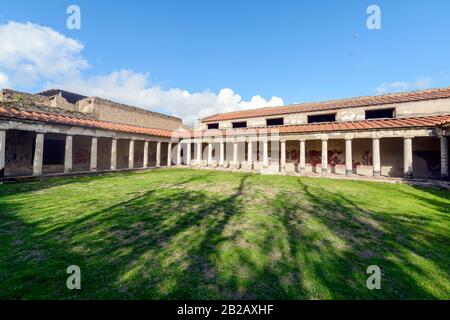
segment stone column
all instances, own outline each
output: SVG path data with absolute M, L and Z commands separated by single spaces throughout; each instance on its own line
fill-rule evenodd
M 157 142 L 156 151 L 156 167 L 160 167 L 161 165 L 161 142 L 159 141 Z
M 111 170 L 116 170 L 117 168 L 117 146 L 118 140 L 117 138 L 113 138 L 112 140 L 111 151 Z
M 238 143 L 239 142 L 235 141 L 233 143 L 233 166 L 236 168 L 238 168 Z
M 133 169 L 134 167 L 134 148 L 135 142 L 134 140 L 130 140 L 129 147 L 129 169 Z
M 212 143 L 208 143 L 207 156 L 207 165 L 210 166 L 212 165 Z
M 199 168 L 202 164 L 202 144 L 201 142 L 197 142 L 197 158 L 196 163 L 197 161 L 197 166 L 199 166 Z
M 72 162 L 73 154 L 73 136 L 71 135 L 66 135 L 65 149 L 64 168 L 64 173 L 70 173 L 72 170 L 72 166 L 73 160 Z
M 404 177 L 407 179 L 412 179 L 413 177 L 413 162 L 412 141 L 412 137 L 404 137 Z
M 374 138 L 372 139 L 373 153 L 373 176 L 376 177 L 380 176 L 381 174 L 381 168 L 380 149 L 380 139 L 378 138 Z
M 90 171 L 97 171 L 97 167 L 98 147 L 98 138 L 96 137 L 92 137 L 91 144 L 90 166 Z
M 328 172 L 328 139 L 322 139 L 322 146 L 321 165 L 321 173 L 323 174 L 327 174 Z
M 449 178 L 449 161 L 448 159 L 449 155 L 448 144 L 448 140 L 447 136 L 441 136 L 440 138 L 441 168 L 441 177 L 444 181 L 445 180 Z
M 170 142 L 168 143 L 167 160 L 167 167 L 171 167 L 172 163 L 172 143 Z
M 247 145 L 247 162 L 248 168 L 249 170 L 253 170 L 253 140 L 251 139 L 249 139 Z
M 345 173 L 348 177 L 349 176 L 353 174 L 353 169 L 352 150 L 352 139 L 346 139 L 345 142 Z
M 306 169 L 306 160 L 305 149 L 306 140 L 300 140 L 300 145 L 299 166 L 299 170 L 300 172 L 304 172 Z
M 6 131 L 4 130 L 0 130 L 0 178 L 4 177 L 5 175 L 5 154 L 6 144 L 5 146 L 6 140 Z
M 36 133 L 36 137 L 35 148 L 33 164 L 33 176 L 38 176 L 42 175 L 43 156 L 44 142 L 44 133 Z
M 267 139 L 263 141 L 263 167 L 266 168 L 268 167 L 268 141 Z
M 280 165 L 280 169 L 281 171 L 285 171 L 286 167 L 286 142 L 285 140 L 281 140 L 281 150 Z
M 224 153 L 225 147 L 223 140 L 221 143 L 220 141 L 220 155 L 219 164 L 222 168 L 224 165 L 224 159 L 225 153 L 224 155 L 225 151 Z
M 176 151 L 177 152 L 176 155 L 176 165 L 179 166 L 182 164 L 181 157 L 181 155 L 182 145 L 180 140 L 177 144 Z
M 143 163 L 143 168 L 147 168 L 148 166 L 148 158 L 149 146 L 149 142 L 147 141 L 144 142 L 144 146 Z
M 186 164 L 187 166 L 191 166 L 191 142 L 190 140 L 187 144 L 186 149 Z

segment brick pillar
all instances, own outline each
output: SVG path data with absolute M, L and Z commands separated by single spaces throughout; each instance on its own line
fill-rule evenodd
M 300 140 L 300 144 L 299 167 L 299 172 L 304 172 L 306 169 L 306 160 L 305 149 L 306 141 L 304 140 Z
M 156 167 L 160 167 L 161 165 L 161 142 L 159 141 L 157 142 L 156 153 Z
M 111 150 L 111 170 L 113 170 L 113 171 L 117 169 L 117 147 L 118 139 L 114 138 L 112 139 Z
M 182 146 L 181 141 L 177 143 L 176 152 L 177 152 L 176 155 L 177 156 L 176 161 L 176 165 L 179 166 L 182 164 L 181 155 Z
M 147 141 L 144 142 L 144 146 L 143 163 L 143 168 L 147 168 L 148 166 L 148 158 L 149 146 L 149 142 Z
M 186 146 L 186 164 L 187 166 L 191 166 L 191 141 L 189 141 Z
M 224 166 L 225 150 L 225 145 L 223 141 L 221 142 L 220 143 L 220 155 L 219 164 L 222 168 Z
M 380 176 L 381 174 L 381 167 L 380 148 L 380 139 L 378 138 L 374 138 L 372 139 L 373 153 L 373 160 L 372 158 L 373 164 L 373 176 L 376 177 Z
M 412 137 L 405 137 L 404 140 L 404 177 L 407 179 L 412 179 L 413 177 L 413 162 L 412 141 Z
M 444 181 L 445 180 L 449 178 L 449 158 L 448 160 L 449 155 L 448 144 L 448 140 L 447 136 L 441 136 L 440 138 L 441 168 L 441 177 Z
M 263 167 L 266 168 L 268 167 L 268 140 L 266 139 L 264 140 L 263 141 Z
M 44 133 L 36 133 L 36 137 L 35 148 L 33 164 L 33 174 L 34 176 L 38 176 L 42 175 L 43 156 L 44 142 Z
M 212 165 L 212 143 L 208 143 L 207 156 L 207 165 L 210 166 Z
M 321 165 L 321 173 L 323 174 L 327 174 L 328 172 L 328 140 L 326 139 L 322 139 L 322 146 Z
M 345 173 L 348 177 L 349 176 L 353 174 L 353 169 L 352 150 L 352 139 L 346 139 L 345 142 Z
M 253 170 L 253 141 L 250 139 L 249 138 L 247 145 L 247 163 L 249 170 Z
M 233 165 L 236 169 L 238 166 L 238 143 L 239 142 L 235 141 L 233 143 Z
M 64 172 L 66 173 L 70 173 L 72 170 L 73 156 L 73 136 L 71 135 L 66 135 L 65 148 L 64 168 Z
M 168 144 L 167 161 L 167 167 L 171 167 L 172 163 L 172 144 L 170 141 Z
M 135 168 L 134 167 L 134 150 L 135 142 L 134 140 L 130 140 L 129 147 L 129 164 L 128 168 L 131 169 Z
M 5 146 L 6 140 L 6 131 L 4 130 L 0 130 L 0 178 L 3 178 L 5 175 L 5 154 L 6 144 Z
M 281 151 L 280 162 L 280 171 L 285 171 L 286 167 L 286 142 L 285 140 L 281 140 L 281 148 L 280 153 Z
M 98 147 L 98 138 L 96 137 L 92 137 L 91 141 L 91 145 L 90 164 L 90 171 L 97 171 L 97 167 Z
M 202 144 L 201 142 L 197 142 L 196 144 L 197 150 L 197 156 L 196 163 L 197 161 L 197 166 L 201 166 L 202 162 Z

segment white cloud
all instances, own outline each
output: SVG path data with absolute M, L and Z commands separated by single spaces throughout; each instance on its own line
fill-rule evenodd
M 44 88 L 56 87 L 90 96 L 97 96 L 149 109 L 157 109 L 182 118 L 185 124 L 192 125 L 200 118 L 217 113 L 241 110 L 260 107 L 283 105 L 283 99 L 276 97 L 267 100 L 258 95 L 252 97 L 249 101 L 245 101 L 231 89 L 227 88 L 221 89 L 218 93 L 207 91 L 192 93 L 182 89 L 176 88 L 165 89 L 159 86 L 150 85 L 149 74 L 130 70 L 118 70 L 108 74 L 86 77 L 82 75 L 82 70 L 88 67 L 88 63 L 80 53 L 84 47 L 79 41 L 67 37 L 49 28 L 30 23 L 25 24 L 13 22 L 0 26 L 0 42 L 2 46 L 0 53 L 0 72 L 0 86 L 5 87 L 3 83 L 15 86 L 27 86 L 38 85 Z
M 376 90 L 377 94 L 384 94 L 394 92 L 409 91 L 430 88 L 433 84 L 433 79 L 429 77 L 425 77 L 427 78 L 420 78 L 417 80 L 413 82 L 403 82 L 401 81 L 389 83 L 385 83 L 379 86 Z
M 5 88 L 9 87 L 9 80 L 6 74 L 4 74 L 0 72 L 0 88 Z

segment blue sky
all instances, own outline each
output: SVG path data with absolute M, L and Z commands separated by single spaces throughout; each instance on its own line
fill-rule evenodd
M 377 92 L 450 86 L 450 18 L 450 2 L 445 0 L 425 1 L 400 0 L 392 1 L 268 1 L 260 0 L 234 1 L 105 1 L 1 1 L 0 3 L 0 25 L 12 21 L 23 23 L 29 22 L 52 29 L 68 38 L 76 39 L 85 46 L 79 54 L 89 63 L 89 67 L 82 70 L 83 78 L 124 70 L 148 74 L 148 87 L 159 86 L 164 89 L 177 88 L 194 93 L 209 92 L 216 93 L 225 88 L 230 88 L 245 100 L 249 100 L 256 94 L 268 99 L 273 96 L 280 97 L 286 105 L 290 103 L 377 94 Z M 82 30 L 68 30 L 65 23 L 67 18 L 66 7 L 71 4 L 80 5 L 82 16 Z M 368 30 L 366 26 L 367 6 L 377 4 L 381 9 L 382 30 Z M 28 86 L 15 85 L 18 89 L 37 90 L 46 85 L 38 81 Z M 157 105 L 155 109 L 164 110 L 164 106 Z

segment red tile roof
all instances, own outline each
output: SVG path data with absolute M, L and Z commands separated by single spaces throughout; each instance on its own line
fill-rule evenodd
M 14 108 L 6 108 L 0 106 L 0 117 L 24 120 L 55 123 L 60 124 L 94 128 L 131 133 L 141 134 L 164 137 L 171 137 L 172 131 L 168 130 L 147 128 L 135 126 L 119 124 L 91 119 L 84 119 L 70 116 L 54 114 L 50 114 L 26 110 L 22 110 Z
M 213 136 L 238 135 L 242 135 L 256 133 L 257 130 L 278 130 L 278 132 L 282 134 L 287 133 L 312 133 L 340 131 L 374 130 L 381 129 L 391 129 L 414 128 L 433 127 L 443 125 L 450 124 L 450 114 L 448 115 L 443 115 L 403 118 L 379 119 L 352 121 L 334 122 L 294 125 L 279 126 L 268 128 L 227 129 L 205 130 L 201 132 L 187 131 L 176 133 L 181 137 L 187 138 L 191 136 L 200 135 L 213 137 Z
M 246 118 L 280 115 L 286 114 L 319 111 L 358 107 L 362 107 L 411 102 L 437 99 L 450 98 L 450 87 L 446 88 L 425 90 L 420 91 L 373 96 L 361 97 L 346 99 L 307 103 L 288 105 L 289 106 L 270 107 L 248 110 L 225 113 L 218 114 L 203 118 L 203 122 L 219 121 Z

